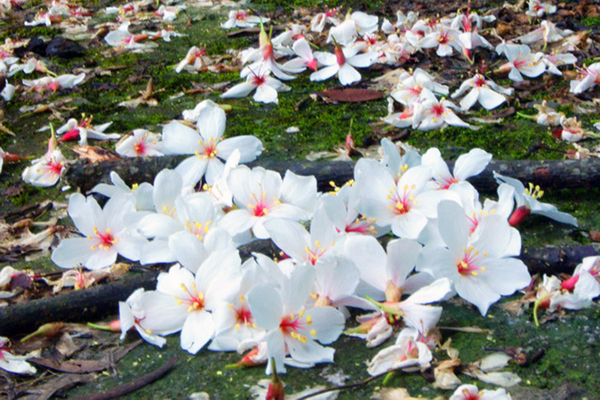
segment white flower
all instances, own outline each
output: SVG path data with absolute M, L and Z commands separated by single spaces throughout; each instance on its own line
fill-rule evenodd
M 22 176 L 23 181 L 38 187 L 49 187 L 55 185 L 65 171 L 65 164 L 67 161 L 58 147 L 53 150 L 50 150 L 42 157 L 33 161 L 31 166 L 28 167 L 23 171 Z
M 482 220 L 478 227 L 479 234 L 471 236 L 464 210 L 456 202 L 444 201 L 438 205 L 438 221 L 439 231 L 447 248 L 431 245 L 424 248 L 417 266 L 417 270 L 431 273 L 436 278 L 448 277 L 459 296 L 477 306 L 482 315 L 486 315 L 489 306 L 499 300 L 501 296 L 509 295 L 528 285 L 531 279 L 525 263 L 513 257 L 516 249 L 511 244 L 514 239 L 513 232 L 505 219 L 500 216 L 492 215 Z
M 81 238 L 71 238 L 63 240 L 53 252 L 51 258 L 53 262 L 62 268 L 73 268 L 81 265 L 92 270 L 107 267 L 113 264 L 119 255 L 133 261 L 139 260 L 141 249 L 145 241 L 140 235 L 129 231 L 125 226 L 124 219 L 127 214 L 135 211 L 133 203 L 123 196 L 114 196 L 108 201 L 103 210 L 92 197 L 86 199 L 83 195 L 76 193 L 69 198 L 68 212 L 76 227 L 85 237 Z
M 358 209 L 365 216 L 376 219 L 377 223 L 383 226 L 390 225 L 394 234 L 400 238 L 416 239 L 427 224 L 429 218 L 435 218 L 437 213 L 437 203 L 442 200 L 455 198 L 459 201 L 457 195 L 448 191 L 431 190 L 430 180 L 433 174 L 429 168 L 418 166 L 408 169 L 397 182 L 389 170 L 375 161 L 361 160 L 361 172 L 356 181 L 357 188 L 360 197 Z
M 220 222 L 220 226 L 227 230 L 233 235 L 238 235 L 251 229 L 256 238 L 265 239 L 270 237 L 263 225 L 267 221 L 274 218 L 283 218 L 297 221 L 308 219 L 316 206 L 317 194 L 317 185 L 316 180 L 313 176 L 307 177 L 299 176 L 287 170 L 283 181 L 279 173 L 258 167 L 251 170 L 243 165 L 231 171 L 227 182 L 233 193 L 233 200 L 238 208 L 227 213 Z
M 202 70 L 207 64 L 211 63 L 211 60 L 207 57 L 205 48 L 200 48 L 196 46 L 192 46 L 188 51 L 185 58 L 179 63 L 175 69 L 177 73 L 178 73 L 185 69 L 186 71 L 195 73 Z
M 0 336 L 0 368 L 8 372 L 20 374 L 36 374 L 36 368 L 30 365 L 26 360 L 33 356 L 15 356 L 10 350 L 9 344 L 9 340 L 5 337 Z
M 276 369 L 278 373 L 285 373 L 284 359 L 288 351 L 293 360 L 305 364 L 311 364 L 325 362 L 333 362 L 334 349 L 321 346 L 317 341 L 323 344 L 329 344 L 336 340 L 343 330 L 345 319 L 341 312 L 331 307 L 318 307 L 307 310 L 304 306 L 312 289 L 315 271 L 311 266 L 298 265 L 291 273 L 290 277 L 284 280 L 282 289 L 277 289 L 270 285 L 263 284 L 255 286 L 248 294 L 248 303 L 257 325 L 267 331 L 265 338 L 269 357 L 275 360 Z M 271 362 L 267 367 L 267 373 L 271 373 Z
M 156 333 L 165 334 L 169 334 L 177 331 L 177 327 L 169 328 L 160 323 L 160 316 L 157 312 L 156 305 L 169 300 L 167 295 L 155 292 L 145 292 L 142 287 L 133 292 L 125 302 L 119 302 L 119 318 L 122 332 L 121 337 L 122 341 L 130 329 L 135 328 L 142 338 L 155 346 L 162 347 L 167 341 Z
M 398 85 L 391 95 L 395 100 L 406 106 L 414 106 L 414 103 L 428 99 L 425 96 L 427 92 L 433 92 L 444 96 L 449 94 L 449 88 L 436 82 L 433 76 L 418 67 L 412 74 L 405 72 L 399 77 Z
M 547 20 L 541 22 L 540 28 L 537 29 L 525 35 L 521 36 L 516 39 L 525 44 L 531 44 L 544 39 L 544 44 L 556 42 L 561 40 L 568 35 L 574 32 L 570 30 L 562 30 L 558 28 L 552 23 Z
M 421 335 L 415 328 L 404 328 L 398 336 L 394 345 L 380 351 L 368 364 L 368 373 L 373 376 L 392 370 L 401 369 L 406 372 L 423 371 L 429 368 L 430 364 L 433 359 L 433 355 L 426 344 L 418 340 Z
M 557 8 L 556 6 L 549 3 L 544 3 L 539 0 L 529 0 L 528 5 L 528 10 L 526 11 L 526 15 L 539 18 L 546 14 L 552 14 L 556 12 Z
M 157 292 L 165 294 L 171 297 L 166 301 L 156 305 L 157 311 L 164 313 L 163 319 L 169 321 L 177 321 L 177 330 L 181 329 L 181 348 L 194 355 L 207 344 L 213 337 L 215 333 L 215 325 L 212 313 L 220 303 L 230 301 L 239 289 L 241 272 L 240 267 L 241 260 L 237 251 L 233 250 L 222 250 L 212 253 L 202 264 L 194 277 L 193 273 L 177 264 L 171 267 L 168 273 L 161 273 L 158 278 Z
M 164 156 L 164 150 L 160 135 L 149 131 L 145 129 L 134 129 L 131 135 L 125 137 L 115 145 L 115 151 L 122 156 L 131 157 L 160 156 Z
M 513 89 L 508 87 L 508 89 L 501 87 L 490 80 L 485 78 L 483 74 L 476 74 L 475 76 L 463 82 L 458 90 L 451 95 L 453 99 L 462 95 L 470 89 L 469 93 L 466 95 L 460 103 L 462 110 L 469 110 L 475 103 L 479 102 L 482 106 L 488 110 L 494 109 L 506 101 L 506 95 L 512 95 Z
M 231 29 L 236 27 L 240 28 L 244 28 L 253 27 L 261 23 L 266 23 L 270 21 L 270 19 L 265 17 L 251 16 L 245 11 L 239 10 L 233 10 L 229 12 L 228 19 L 225 23 L 221 24 L 221 28 L 226 29 Z
M 497 389 L 493 391 L 485 389 L 481 391 L 475 386 L 470 384 L 466 384 L 458 387 L 450 398 L 449 400 L 512 400 L 511 396 L 506 391 L 504 388 Z
M 283 66 L 287 69 L 291 69 L 300 71 L 304 71 L 307 67 L 314 71 L 317 71 L 317 67 L 318 61 L 313 55 L 309 42 L 303 37 L 294 42 L 293 47 L 292 46 L 294 52 L 298 57 L 287 62 Z
M 331 256 L 339 255 L 341 251 L 341 242 L 344 238 L 342 234 L 336 231 L 335 227 L 326 214 L 325 209 L 321 206 L 316 210 L 311 223 L 309 232 L 298 222 L 292 220 L 280 218 L 274 218 L 264 222 L 264 227 L 275 244 L 287 255 L 299 264 L 309 264 L 316 265 Z
M 56 130 L 56 135 L 61 135 L 58 142 L 74 140 L 79 138 L 79 145 L 84 146 L 88 144 L 86 139 L 105 140 L 116 140 L 121 138 L 121 135 L 116 133 L 110 134 L 103 133 L 112 123 L 112 122 L 94 126 L 91 124 L 93 116 L 88 117 L 82 116 L 81 122 L 73 118 L 69 119 L 66 124 L 65 124 Z
M 579 94 L 587 90 L 587 89 L 595 87 L 596 85 L 600 83 L 600 63 L 594 63 L 580 70 L 579 71 L 579 79 L 570 82 L 570 92 L 575 94 Z
M 328 79 L 337 74 L 341 85 L 349 85 L 361 80 L 361 74 L 354 68 L 365 68 L 371 66 L 376 60 L 378 54 L 371 52 L 358 54 L 358 49 L 346 47 L 342 48 L 336 46 L 335 50 L 335 54 L 327 53 L 318 53 L 316 56 L 320 64 L 325 66 L 310 75 L 310 81 L 320 81 Z
M 195 154 L 178 165 L 176 171 L 182 175 L 184 182 L 184 186 L 191 186 L 196 184 L 204 177 L 208 184 L 212 184 L 223 171 L 224 163 L 218 158 L 227 159 L 237 148 L 240 152 L 240 163 L 252 162 L 262 151 L 262 142 L 254 136 L 245 135 L 226 139 L 222 139 L 225 128 L 226 118 L 225 113 L 221 108 L 208 104 L 199 113 L 198 127 L 200 133 L 178 122 L 172 122 L 163 128 L 163 143 L 167 151 L 173 154 Z
M 112 185 L 102 183 L 98 184 L 92 188 L 91 192 L 100 194 L 110 198 L 114 196 L 121 195 L 127 197 L 131 197 L 137 211 L 154 211 L 154 205 L 152 200 L 153 194 L 153 187 L 150 183 L 146 182 L 139 184 L 135 184 L 130 188 L 120 177 L 116 172 L 111 171 L 109 175 Z
M 444 57 L 452 55 L 454 50 L 461 51 L 461 47 L 457 40 L 458 39 L 459 31 L 455 29 L 440 26 L 439 31 L 435 31 L 428 34 L 419 42 L 419 47 L 425 49 L 437 47 L 436 54 L 440 57 Z
M 425 99 L 420 103 L 415 104 L 412 128 L 425 131 L 443 128 L 448 125 L 461 127 L 470 128 L 469 124 L 461 120 L 452 110 L 458 108 L 455 104 L 445 99 L 439 100 L 429 91 L 423 93 Z
M 577 58 L 573 54 L 569 53 L 562 53 L 558 54 L 545 55 L 542 59 L 542 62 L 544 62 L 546 66 L 548 72 L 557 75 L 562 76 L 562 72 L 558 68 L 559 66 L 568 65 L 572 65 L 577 62 Z
M 257 71 L 251 71 L 252 73 L 247 75 L 246 82 L 241 83 L 234 86 L 229 89 L 220 96 L 223 98 L 239 98 L 248 96 L 252 91 L 257 90 L 253 97 L 256 102 L 269 103 L 278 103 L 278 90 L 281 90 L 284 86 L 282 82 L 268 75 L 271 73 L 268 69 L 262 67 Z
M 133 49 L 134 48 L 142 48 L 146 46 L 138 42 L 148 39 L 149 34 L 133 34 L 129 32 L 129 26 L 132 24 L 128 21 L 125 21 L 120 25 L 118 29 L 110 32 L 106 35 L 104 39 L 109 45 L 113 47 Z
M 505 183 L 515 188 L 514 195 L 516 203 L 516 208 L 509 221 L 511 226 L 515 226 L 523 220 L 529 213 L 538 214 L 562 223 L 570 224 L 577 227 L 577 220 L 569 214 L 563 212 L 559 212 L 556 206 L 546 203 L 541 203 L 538 199 L 542 197 L 544 193 L 539 186 L 535 186 L 530 183 L 527 189 L 519 180 L 504 176 L 494 171 L 493 173 L 495 178 L 499 184 Z
M 440 151 L 436 148 L 431 148 L 421 157 L 421 165 L 430 168 L 433 172 L 433 180 L 438 184 L 441 189 L 447 189 L 460 182 L 464 182 L 469 178 L 480 174 L 487 166 L 492 158 L 492 154 L 477 148 L 473 149 L 468 153 L 460 155 L 454 165 L 453 173 L 450 172 L 446 163 L 442 158 Z
M 532 54 L 530 48 L 526 45 L 505 44 L 502 46 L 498 45 L 497 51 L 500 49 L 504 52 L 508 60 L 506 64 L 502 65 L 498 70 L 500 72 L 509 72 L 508 78 L 516 82 L 519 82 L 523 80 L 522 75 L 532 78 L 534 78 L 544 73 L 545 69 L 545 64 L 541 60 L 543 53 Z
M 44 91 L 49 90 L 53 92 L 63 88 L 70 89 L 79 84 L 82 83 L 86 76 L 85 72 L 78 75 L 67 74 L 56 77 L 45 77 L 34 80 L 23 80 L 23 85 L 31 88 L 37 91 Z

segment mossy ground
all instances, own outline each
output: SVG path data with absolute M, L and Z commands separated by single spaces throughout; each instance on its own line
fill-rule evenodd
M 42 155 L 49 134 L 36 131 L 48 123 L 49 113 L 22 117 L 19 107 L 70 98 L 72 110 L 61 110 L 64 118 L 79 117 L 82 112 L 93 116 L 96 124 L 113 121 L 111 132 L 126 132 L 136 128 L 147 128 L 160 133 L 160 124 L 179 117 L 184 109 L 190 109 L 205 98 L 234 106 L 228 116 L 226 135 L 254 134 L 266 145 L 263 157 L 274 159 L 302 159 L 311 151 L 331 151 L 342 144 L 350 129 L 358 147 L 379 141 L 378 129 L 372 127 L 388 112 L 386 99 L 359 104 L 328 104 L 308 98 L 314 92 L 335 87 L 336 81 L 311 82 L 306 74 L 288 83 L 293 90 L 279 94 L 279 105 L 262 105 L 249 99 L 221 100 L 217 91 L 174 97 L 184 89 L 223 82 L 240 82 L 237 72 L 222 73 L 176 74 L 174 68 L 192 45 L 204 45 L 211 56 L 224 55 L 227 49 L 240 49 L 256 44 L 255 36 L 231 38 L 217 25 L 224 20 L 225 11 L 190 10 L 192 25 L 185 25 L 186 17 L 181 15 L 175 24 L 175 29 L 187 35 L 170 43 L 158 42 L 155 51 L 145 54 L 126 53 L 115 54 L 104 45 L 88 45 L 85 57 L 67 61 L 55 58 L 48 61 L 50 68 L 58 73 L 69 73 L 75 68 L 113 68 L 111 75 L 97 75 L 80 87 L 40 98 L 29 93 L 4 105 L 5 126 L 15 132 L 15 137 L 0 132 L 0 144 L 5 150 L 25 155 Z M 445 339 L 451 336 L 465 363 L 486 355 L 484 347 L 523 347 L 530 350 L 545 349 L 546 355 L 537 363 L 525 368 L 510 367 L 523 378 L 523 385 L 545 390 L 554 388 L 566 381 L 583 390 L 589 399 L 600 398 L 600 393 L 592 378 L 593 372 L 600 369 L 600 353 L 597 341 L 600 312 L 597 306 L 585 311 L 569 313 L 536 329 L 527 313 L 517 318 L 495 307 L 491 313 L 495 318 L 483 318 L 471 307 L 450 302 L 445 308 L 441 326 L 476 326 L 492 329 L 491 335 L 444 332 Z M 134 394 L 130 398 L 181 399 L 194 392 L 207 391 L 213 399 L 248 399 L 248 388 L 264 377 L 263 369 L 227 370 L 224 366 L 238 360 L 238 355 L 202 351 L 198 356 L 191 356 L 179 349 L 178 336 L 174 335 L 163 350 L 144 344 L 118 364 L 119 375 L 100 375 L 97 383 L 73 391 L 74 396 L 92 392 L 129 381 L 154 369 L 173 356 L 179 359 L 176 369 L 168 376 Z M 446 157 L 456 157 L 474 147 L 483 147 L 499 159 L 561 159 L 570 145 L 554 139 L 547 129 L 513 114 L 497 124 L 482 124 L 478 131 L 456 128 L 428 132 L 412 131 L 405 142 L 423 150 L 436 145 Z M 580 220 L 581 231 L 538 217 L 529 218 L 520 228 L 525 247 L 536 247 L 590 242 L 585 231 L 600 229 L 599 189 L 591 190 L 559 190 L 547 193 L 544 200 L 557 205 L 560 210 L 571 213 Z M 338 350 L 335 364 L 308 370 L 290 369 L 284 379 L 293 393 L 318 383 L 328 385 L 323 376 L 342 370 L 351 382 L 367 377 L 364 362 L 376 353 L 357 339 L 343 337 L 333 345 Z M 2 196 L 0 207 L 2 213 L 49 198 L 64 201 L 65 194 L 58 188 L 39 189 L 24 185 L 20 193 Z M 398 375 L 390 384 L 409 388 L 412 395 L 429 397 L 449 393 L 435 390 L 419 375 Z M 336 0 L 295 0 L 294 2 L 262 1 L 256 5 L 268 11 L 281 8 L 348 6 L 348 2 Z M 116 106 L 121 102 L 137 97 L 149 78 L 153 79 L 159 103 L 158 107 L 141 106 L 134 111 Z M 0 180 L 0 193 L 20 184 L 20 174 L 25 165 L 5 165 Z M 35 36 L 52 37 L 61 33 L 53 28 L 23 29 L 0 32 L 0 39 Z M 381 382 L 377 382 L 367 387 L 340 395 L 340 399 L 367 398 Z M 376 10 L 382 3 L 355 0 L 350 5 L 357 9 Z M 553 93 L 548 90 L 532 93 L 530 101 L 553 99 Z M 19 266 L 46 270 L 51 263 L 46 259 Z M 592 120 L 600 120 L 600 112 L 579 116 L 588 129 Z M 483 118 L 493 118 L 493 112 L 478 110 L 471 115 Z M 134 31 L 154 30 L 149 22 L 135 25 Z M 581 22 L 590 27 L 597 27 L 598 19 L 588 18 Z M 364 73 L 366 80 L 380 76 L 379 72 Z M 299 128 L 298 133 L 287 133 L 286 129 L 293 126 Z M 571 114 L 573 107 L 563 106 L 562 110 Z M 398 134 L 398 130 L 387 130 L 389 134 Z M 55 128 L 63 122 L 53 121 Z
M 452 345 L 460 351 L 460 359 L 465 364 L 476 361 L 491 353 L 488 349 L 522 348 L 530 357 L 544 353 L 539 360 L 524 367 L 511 363 L 506 370 L 518 374 L 523 382 L 510 390 L 514 399 L 552 398 L 550 391 L 568 382 L 580 391 L 575 399 L 600 399 L 600 391 L 594 380 L 594 372 L 599 366 L 600 346 L 596 340 L 600 332 L 597 322 L 600 317 L 600 308 L 596 305 L 590 309 L 565 314 L 536 328 L 528 311 L 517 318 L 496 305 L 492 307 L 487 317 L 482 317 L 477 310 L 461 301 L 450 301 L 444 305 L 444 312 L 439 326 L 452 328 L 473 327 L 490 330 L 486 333 L 468 333 L 442 329 L 443 340 L 452 339 Z M 213 400 L 249 399 L 249 388 L 265 377 L 263 366 L 244 369 L 227 369 L 227 365 L 239 361 L 240 355 L 202 351 L 194 357 L 179 348 L 179 337 L 169 337 L 167 345 L 162 350 L 144 343 L 118 364 L 119 375 L 100 375 L 96 383 L 73 390 L 70 394 L 77 396 L 103 390 L 127 382 L 152 371 L 176 356 L 179 362 L 169 376 L 142 389 L 129 397 L 139 399 L 183 399 L 195 392 L 207 392 Z M 287 388 L 287 393 L 294 393 L 316 385 L 330 387 L 327 377 L 338 373 L 347 377 L 346 384 L 360 381 L 368 377 L 365 362 L 373 357 L 380 349 L 368 349 L 360 339 L 343 336 L 333 346 L 336 350 L 336 362 L 331 365 L 323 365 L 307 370 L 288 368 L 288 373 L 282 376 Z M 355 390 L 341 392 L 339 400 L 366 399 L 380 387 L 404 387 L 415 397 L 449 396 L 449 391 L 436 389 L 420 374 L 398 374 L 385 386 L 380 379 Z M 467 376 L 458 374 L 463 383 L 472 383 L 484 388 L 494 388 Z M 439 349 L 433 356 L 441 360 L 448 357 Z M 392 345 L 390 340 L 381 346 Z M 134 339 L 129 337 L 125 344 Z

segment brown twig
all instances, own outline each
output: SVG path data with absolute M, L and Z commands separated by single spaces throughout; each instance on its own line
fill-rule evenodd
M 318 395 L 335 391 L 347 390 L 356 388 L 364 386 L 375 380 L 388 375 L 392 373 L 401 371 L 401 368 L 397 368 L 372 376 L 361 381 L 345 385 L 338 386 L 327 388 L 308 394 L 295 400 L 305 400 Z
M 175 357 L 170 359 L 167 363 L 146 375 L 125 384 L 91 395 L 79 397 L 72 400 L 108 400 L 120 397 L 133 392 L 151 383 L 165 375 L 176 363 L 177 359 Z

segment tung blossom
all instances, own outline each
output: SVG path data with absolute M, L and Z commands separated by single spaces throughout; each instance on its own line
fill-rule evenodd
M 55 92 L 61 89 L 70 89 L 79 84 L 82 83 L 86 76 L 85 72 L 78 75 L 67 74 L 55 77 L 45 77 L 33 80 L 23 80 L 23 85 L 31 88 L 37 91 L 50 91 Z
M 245 135 L 226 139 L 222 138 L 225 128 L 226 119 L 225 112 L 214 103 L 205 101 L 205 107 L 199 111 L 198 127 L 199 132 L 178 122 L 172 122 L 163 128 L 163 141 L 165 149 L 172 154 L 194 154 L 177 166 L 176 171 L 182 175 L 184 182 L 184 186 L 195 185 L 204 177 L 208 184 L 212 184 L 222 172 L 225 164 L 219 159 L 227 159 L 237 148 L 240 153 L 240 163 L 252 162 L 262 151 L 262 142 L 254 136 Z
M 509 295 L 528 285 L 531 279 L 527 268 L 523 262 L 515 258 L 520 250 L 513 245 L 514 234 L 506 220 L 498 215 L 491 215 L 480 222 L 478 226 L 479 234 L 471 236 L 467 218 L 460 204 L 444 200 L 438 206 L 438 221 L 439 231 L 446 247 L 431 245 L 426 246 L 421 253 L 421 257 L 417 265 L 417 270 L 430 273 L 437 278 L 446 277 L 450 279 L 455 291 L 464 299 L 477 306 L 482 315 L 486 315 L 489 306 L 499 300 L 501 296 Z
M 335 54 L 327 53 L 320 53 L 316 56 L 320 64 L 325 66 L 310 75 L 310 81 L 320 81 L 328 79 L 337 74 L 339 80 L 342 85 L 349 85 L 361 80 L 361 74 L 354 68 L 365 68 L 371 66 L 376 60 L 377 54 L 373 52 L 363 53 L 359 54 L 356 48 L 343 47 L 336 46 L 335 50 Z
M 253 98 L 256 102 L 269 103 L 278 103 L 278 91 L 283 89 L 284 86 L 282 82 L 270 76 L 270 70 L 261 67 L 258 71 L 251 71 L 251 74 L 247 75 L 246 82 L 235 85 L 222 94 L 220 98 L 239 98 L 248 96 L 252 91 L 256 90 Z
M 382 226 L 390 225 L 394 234 L 400 238 L 416 239 L 427 224 L 428 220 L 437 216 L 437 203 L 442 200 L 455 198 L 458 202 L 458 196 L 448 191 L 431 190 L 431 182 L 432 172 L 429 168 L 418 166 L 408 169 L 396 182 L 395 178 L 387 168 L 374 161 L 360 160 L 361 172 L 356 181 L 357 188 L 360 194 L 358 209 L 365 216 L 376 219 L 378 224 Z
M 246 28 L 253 27 L 261 23 L 266 23 L 270 21 L 270 19 L 265 17 L 252 16 L 248 14 L 248 12 L 241 10 L 231 10 L 228 15 L 228 20 L 224 23 L 221 24 L 221 28 L 225 29 L 242 28 Z
M 485 109 L 490 110 L 499 106 L 507 100 L 505 96 L 510 96 L 513 92 L 513 88 L 504 88 L 498 85 L 481 74 L 476 74 L 475 76 L 463 82 L 458 90 L 451 95 L 453 99 L 462 95 L 469 91 L 460 103 L 462 110 L 469 110 L 475 103 L 479 102 Z
M 110 134 L 103 133 L 112 123 L 112 122 L 94 126 L 91 124 L 93 116 L 87 118 L 83 114 L 80 122 L 73 118 L 69 119 L 66 124 L 56 130 L 56 135 L 61 135 L 58 140 L 59 142 L 79 139 L 79 145 L 83 146 L 87 145 L 87 139 L 104 140 L 117 140 L 121 138 L 121 135 L 116 133 Z
M 451 174 L 446 163 L 442 158 L 440 151 L 436 148 L 431 148 L 421 157 L 421 165 L 431 168 L 433 172 L 433 180 L 439 185 L 440 189 L 448 189 L 453 185 L 461 182 L 465 182 L 468 178 L 478 175 L 487 167 L 492 158 L 492 154 L 478 148 L 473 149 L 468 153 L 460 155 L 455 163 L 454 168 Z
M 241 234 L 250 230 L 257 238 L 264 239 L 271 237 L 264 226 L 265 222 L 274 218 L 283 218 L 297 221 L 306 220 L 310 217 L 316 205 L 317 193 L 317 183 L 314 177 L 303 177 L 287 171 L 283 179 L 278 173 L 258 167 L 251 170 L 243 165 L 230 171 L 227 183 L 233 194 L 233 199 L 237 209 L 228 212 L 220 222 L 220 226 L 227 230 L 233 235 Z
M 0 368 L 8 372 L 20 374 L 36 374 L 36 368 L 29 364 L 26 360 L 32 356 L 17 356 L 13 354 L 10 350 L 9 344 L 9 340 L 5 337 L 0 336 Z
M 461 46 L 458 42 L 459 31 L 452 28 L 440 27 L 439 31 L 435 31 L 428 34 L 419 42 L 419 47 L 424 49 L 433 48 L 437 48 L 436 53 L 439 57 L 445 57 L 453 54 L 453 49 L 460 52 L 461 50 Z
M 413 129 L 418 129 L 424 131 L 439 129 L 449 125 L 467 128 L 471 128 L 469 124 L 461 120 L 451 109 L 459 109 L 454 103 L 444 99 L 439 100 L 434 96 L 432 92 L 425 92 L 424 95 L 425 100 L 415 105 L 412 125 Z
M 514 196 L 516 202 L 515 209 L 509 220 L 510 226 L 515 226 L 521 222 L 529 213 L 538 214 L 562 223 L 570 224 L 576 227 L 578 226 L 577 220 L 569 214 L 558 211 L 557 207 L 551 204 L 538 201 L 544 194 L 541 188 L 530 183 L 527 189 L 520 180 L 504 176 L 494 171 L 494 176 L 499 184 L 505 183 L 511 186 L 515 189 Z
M 168 300 L 156 305 L 157 312 L 169 313 L 168 320 L 177 322 L 172 324 L 181 332 L 181 348 L 194 355 L 207 344 L 215 335 L 215 324 L 212 313 L 221 302 L 230 302 L 238 291 L 240 283 L 240 266 L 241 262 L 238 252 L 234 250 L 220 250 L 213 253 L 203 262 L 195 275 L 187 269 L 177 264 L 171 267 L 168 273 L 161 273 L 158 278 L 157 292 L 170 296 Z
M 498 70 L 500 72 L 509 72 L 508 78 L 516 82 L 519 82 L 523 80 L 522 75 L 531 78 L 537 77 L 544 73 L 545 69 L 545 65 L 541 60 L 543 53 L 532 54 L 530 48 L 526 45 L 505 44 L 501 47 L 499 46 L 505 54 L 508 59 L 507 63 L 501 66 Z
M 124 224 L 124 216 L 135 211 L 133 203 L 123 196 L 114 196 L 108 201 L 103 210 L 92 197 L 86 199 L 83 195 L 76 193 L 69 198 L 68 212 L 76 227 L 84 236 L 80 238 L 71 238 L 63 240 L 52 253 L 51 260 L 61 268 L 73 268 L 81 265 L 92 270 L 104 268 L 113 264 L 119 255 L 133 261 L 139 260 L 142 245 L 146 242 L 140 235 L 129 231 Z
M 161 135 L 149 131 L 145 129 L 134 129 L 131 135 L 125 137 L 115 145 L 115 151 L 122 156 L 131 157 L 163 156 L 165 150 L 162 141 Z
M 485 389 L 480 391 L 475 385 L 466 384 L 458 387 L 450 398 L 449 400 L 512 400 L 511 396 L 502 388 L 494 390 L 489 390 Z
M 579 71 L 579 79 L 574 80 L 570 82 L 570 92 L 576 94 L 582 93 L 590 88 L 594 87 L 598 84 L 600 84 L 600 63 L 594 63 L 580 70 Z
M 532 17 L 541 17 L 545 14 L 554 14 L 558 8 L 556 6 L 549 3 L 546 3 L 539 0 L 529 0 L 528 5 L 528 9 L 525 14 Z
M 211 61 L 208 57 L 205 48 L 201 48 L 196 46 L 192 46 L 188 51 L 185 58 L 179 63 L 175 69 L 176 73 L 180 73 L 183 69 L 189 72 L 196 73 L 202 70 L 202 68 L 211 63 Z
M 384 349 L 377 354 L 368 364 L 368 371 L 371 376 L 377 375 L 387 371 L 401 369 L 406 372 L 423 371 L 429 368 L 430 364 L 433 359 L 433 356 L 427 344 L 419 340 L 423 335 L 413 328 L 404 328 L 398 336 L 394 345 Z
M 329 344 L 336 340 L 342 332 L 345 320 L 343 314 L 334 308 L 328 306 L 306 309 L 305 304 L 313 286 L 315 270 L 311 266 L 298 265 L 291 273 L 290 277 L 284 281 L 281 290 L 269 285 L 263 284 L 255 286 L 248 294 L 248 304 L 257 325 L 267 331 L 265 338 L 269 357 L 274 359 L 277 373 L 285 373 L 284 357 L 289 354 L 293 360 L 303 364 L 312 364 L 326 362 L 333 362 L 334 349 L 322 346 L 317 341 L 323 344 Z M 267 367 L 267 374 L 272 373 L 272 367 L 270 362 Z
M 47 153 L 42 157 L 32 161 L 32 165 L 28 167 L 23 171 L 22 176 L 23 181 L 38 187 L 49 187 L 55 185 L 61 177 L 65 170 L 65 163 L 67 161 L 58 147 L 54 134 L 53 132 L 50 140 L 49 140 Z

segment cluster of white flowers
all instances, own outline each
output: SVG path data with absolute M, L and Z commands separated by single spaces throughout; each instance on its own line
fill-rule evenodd
M 359 159 L 353 181 L 330 193 L 318 193 L 316 178 L 287 172 L 283 176 L 260 167 L 237 166 L 238 162 L 248 161 L 260 154 L 261 144 L 252 136 L 220 140 L 225 126 L 225 113 L 211 102 L 199 107 L 198 132 L 177 122 L 165 126 L 163 148 L 177 145 L 180 152 L 196 153 L 174 170 L 160 171 L 152 185 L 147 183 L 130 188 L 115 174 L 110 175 L 114 185 L 99 184 L 93 191 L 110 197 L 103 210 L 93 198 L 74 193 L 69 199 L 69 214 L 84 237 L 65 239 L 52 253 L 52 260 L 62 268 L 84 267 L 95 270 L 111 266 L 119 256 L 143 263 L 176 263 L 159 275 L 156 291 L 138 290 L 119 306 L 123 337 L 134 327 L 147 342 L 163 347 L 166 335 L 181 332 L 181 347 L 194 355 L 207 345 L 210 350 L 246 353 L 239 365 L 267 364 L 267 372 L 285 372 L 285 366 L 308 367 L 324 362 L 333 362 L 334 350 L 328 346 L 345 330 L 349 307 L 368 311 L 358 317 L 359 325 L 346 330 L 346 334 L 365 339 L 368 346 L 377 346 L 393 335 L 397 326 L 405 326 L 392 347 L 385 349 L 369 363 L 369 373 L 376 374 L 392 368 L 419 370 L 429 367 L 437 340 L 433 333 L 443 309 L 433 304 L 457 295 L 478 307 L 483 316 L 497 300 L 529 285 L 531 277 L 520 259 L 521 238 L 514 226 L 523 209 L 576 225 L 575 219 L 535 200 L 537 195 L 500 175 L 499 199 L 480 202 L 477 190 L 465 180 L 485 170 L 492 155 L 477 148 L 458 158 L 452 173 L 435 147 L 421 156 L 414 151 L 401 156 L 397 147 L 387 139 L 382 140 L 383 160 Z M 258 253 L 242 261 L 238 246 L 269 237 L 282 252 L 280 261 Z M 376 238 L 390 232 L 397 237 L 384 248 Z M 198 193 L 192 188 L 203 178 L 207 182 Z M 216 155 L 228 160 L 224 166 Z

